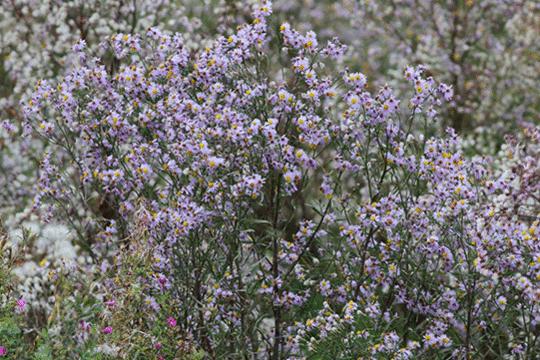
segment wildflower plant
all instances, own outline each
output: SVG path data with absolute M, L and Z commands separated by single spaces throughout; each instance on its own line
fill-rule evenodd
M 8 232 L 2 232 L 2 269 L 1 284 L 3 288 L 0 311 L 0 338 L 4 347 L 4 354 L 20 359 L 56 357 L 77 357 L 88 359 L 97 357 L 88 357 L 87 352 L 98 345 L 96 336 L 90 337 L 91 323 L 88 319 L 93 321 L 101 319 L 96 315 L 101 310 L 100 291 L 97 285 L 103 277 L 96 266 L 80 268 L 67 259 L 52 263 L 46 259 L 36 266 L 32 275 L 21 275 L 21 268 L 34 262 L 40 255 L 36 250 L 37 236 L 29 229 L 23 228 L 19 242 L 8 241 Z M 81 344 L 80 339 L 84 338 L 83 331 L 78 332 L 79 325 L 87 322 L 85 341 Z
M 365 74 L 343 67 L 333 72 L 327 68 L 347 51 L 336 38 L 323 43 L 314 31 L 300 32 L 288 23 L 274 23 L 272 2 L 264 1 L 251 15 L 252 21 L 202 47 L 188 50 L 183 36 L 150 27 L 145 34 L 116 33 L 102 42 L 102 51 L 119 60 L 118 71 L 110 71 L 101 60 L 86 51 L 84 40 L 72 45 L 81 66 L 65 74 L 60 82 L 40 80 L 23 110 L 25 135 L 41 138 L 45 144 L 32 206 L 47 220 L 67 220 L 77 234 L 77 243 L 98 265 L 93 276 L 99 296 L 80 283 L 70 331 L 77 329 L 70 349 L 81 354 L 118 357 L 299 358 L 312 355 L 321 358 L 495 358 L 501 355 L 533 357 L 539 349 L 537 334 L 539 275 L 538 222 L 535 206 L 520 218 L 508 204 L 534 203 L 538 128 L 528 126 L 519 145 L 509 139 L 509 154 L 521 154 L 512 166 L 513 174 L 496 172 L 489 157 L 468 157 L 460 152 L 461 138 L 449 127 L 443 135 L 434 129 L 444 103 L 453 102 L 455 88 L 437 81 L 424 66 L 406 66 L 401 75 L 409 97 L 398 97 L 389 85 L 372 92 Z M 62 284 L 64 293 L 74 292 L 69 281 Z M 107 199 L 96 208 L 94 198 Z M 57 297 L 57 313 L 64 298 Z M 50 339 L 48 329 L 40 338 Z
M 0 348 L 0 354 L 5 355 L 8 349 L 18 344 L 20 340 L 22 332 L 20 328 L 20 323 L 18 322 L 14 312 L 17 301 L 13 296 L 17 284 L 16 279 L 10 272 L 10 271 L 18 259 L 17 255 L 11 247 L 6 246 L 7 242 L 7 234 L 0 222 L 0 260 L 2 265 L 0 272 L 0 284 L 4 290 L 0 298 L 0 337 L 2 340 L 2 345 Z
M 2 182 L 7 190 L 0 193 L 2 210 L 9 214 L 21 212 L 28 203 L 28 194 L 34 180 L 35 170 L 41 159 L 35 155 L 43 153 L 48 144 L 38 140 L 30 141 L 14 141 L 13 135 L 22 133 L 22 110 L 21 99 L 30 97 L 39 79 L 61 81 L 64 73 L 81 65 L 73 46 L 78 41 L 85 46 L 87 53 L 101 58 L 102 63 L 111 74 L 117 71 L 121 61 L 111 52 L 106 54 L 101 51 L 100 44 L 104 37 L 109 37 L 116 32 L 133 35 L 141 33 L 150 27 L 157 27 L 164 32 L 182 31 L 184 35 L 184 46 L 189 50 L 204 47 L 211 34 L 228 33 L 244 20 L 242 14 L 248 14 L 253 5 L 240 1 L 231 4 L 217 1 L 202 2 L 154 1 L 82 1 L 76 0 L 47 2 L 31 0 L 2 1 L 0 8 L 0 27 L 3 31 L 0 36 L 0 118 L 5 131 L 0 130 L 0 156 L 4 159 L 0 164 Z M 7 229 L 15 229 L 21 222 L 9 217 L 6 222 Z M 103 199 L 96 199 L 96 209 Z M 234 7 L 245 9 L 235 13 Z M 69 163 L 62 166 L 68 167 Z
M 340 61 L 357 71 L 363 72 L 374 85 L 371 90 L 386 83 L 393 88 L 399 98 L 403 98 L 408 89 L 400 84 L 401 74 L 400 69 L 409 64 L 426 66 L 430 73 L 453 89 L 455 96 L 442 110 L 441 129 L 451 124 L 460 134 L 464 134 L 480 125 L 494 129 L 492 136 L 522 121 L 535 121 L 538 114 L 537 99 L 535 92 L 539 47 L 533 35 L 540 19 L 538 2 L 530 0 L 508 1 L 467 1 L 395 0 L 369 1 L 343 0 L 345 1 L 281 2 L 276 3 L 277 10 L 297 19 L 299 26 L 306 30 L 314 30 L 322 36 L 331 37 L 337 36 L 350 46 L 350 51 Z

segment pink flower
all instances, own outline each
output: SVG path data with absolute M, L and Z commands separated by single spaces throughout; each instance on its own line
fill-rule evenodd
M 107 327 L 101 331 L 103 332 L 101 333 L 112 333 L 113 329 L 112 331 L 112 327 L 109 326 Z
M 115 305 L 115 301 L 109 301 L 108 300 L 107 305 L 111 306 L 111 307 Z
M 22 309 L 26 303 L 24 299 L 19 299 L 17 303 L 20 308 Z
M 167 319 L 167 321 L 171 327 L 173 327 L 177 325 L 177 323 L 173 317 L 169 317 L 171 318 Z
M 162 345 L 160 344 L 162 343 L 157 343 L 156 346 L 157 349 L 160 349 Z
M 0 347 L 0 355 L 3 355 L 7 353 L 7 349 L 5 347 L 1 346 Z

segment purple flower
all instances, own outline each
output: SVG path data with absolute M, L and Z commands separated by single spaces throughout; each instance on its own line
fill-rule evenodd
M 108 300 L 107 305 L 111 306 L 111 307 L 115 305 L 115 301 L 109 301 Z
M 112 331 L 112 327 L 109 326 L 105 328 L 102 330 L 102 333 L 112 333 L 113 329 Z
M 19 299 L 17 303 L 20 308 L 22 309 L 26 303 L 27 302 L 23 299 Z
M 0 355 L 3 355 L 7 353 L 7 349 L 5 347 L 1 346 L 0 347 Z
M 86 41 L 84 40 L 79 40 L 74 44 L 73 44 L 72 48 L 74 52 L 79 52 L 83 51 L 86 45 Z
M 145 300 L 149 307 L 150 306 L 154 311 L 158 311 L 160 310 L 160 306 L 159 305 L 153 297 L 149 296 L 147 296 Z
M 157 349 L 160 349 L 162 347 L 161 343 L 157 343 L 156 346 Z
M 172 327 L 176 326 L 177 324 L 176 320 L 172 317 L 171 317 L 167 319 L 168 324 Z
M 16 127 L 7 120 L 5 120 L 2 122 L 2 126 L 7 133 L 14 135 L 16 131 Z
M 446 84 L 442 83 L 440 84 L 439 85 L 439 91 L 444 97 L 446 101 L 450 101 L 453 97 L 454 94 L 453 93 L 452 85 L 448 86 Z

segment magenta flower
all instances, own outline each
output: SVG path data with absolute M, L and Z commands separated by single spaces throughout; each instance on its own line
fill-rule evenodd
M 22 309 L 26 303 L 24 299 L 19 299 L 17 303 L 20 308 Z
M 103 332 L 101 333 L 112 333 L 113 329 L 112 331 L 112 327 L 109 326 L 107 327 L 101 331 Z
M 171 316 L 168 320 L 167 318 L 167 321 L 171 327 L 173 327 L 177 325 L 177 324 L 176 320 L 172 317 Z
M 157 349 L 160 349 L 162 347 L 161 343 L 157 343 L 156 346 Z
M 0 347 L 0 355 L 3 355 L 7 353 L 7 349 L 5 347 L 1 346 Z
M 107 305 L 111 306 L 111 307 L 115 305 L 115 301 L 109 301 L 108 300 Z

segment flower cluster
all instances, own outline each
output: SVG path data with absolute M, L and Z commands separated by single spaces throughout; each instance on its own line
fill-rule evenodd
M 509 127 L 523 120 L 534 121 L 538 114 L 538 98 L 534 91 L 537 86 L 539 44 L 533 34 L 539 23 L 538 2 L 533 0 L 479 2 L 475 1 L 454 2 L 408 0 L 356 1 L 345 0 L 332 2 L 331 6 L 324 2 L 278 2 L 275 7 L 285 18 L 294 16 L 307 29 L 328 37 L 338 37 L 351 47 L 342 61 L 379 84 L 389 83 L 395 90 L 398 98 L 403 98 L 405 88 L 399 84 L 400 73 L 396 70 L 411 64 L 423 64 L 434 77 L 450 85 L 455 95 L 443 111 L 445 115 L 442 119 L 444 126 L 451 125 L 460 132 L 472 129 L 479 125 L 500 127 L 508 131 Z
M 26 141 L 41 139 L 46 146 L 41 153 L 31 208 L 46 221 L 67 221 L 75 233 L 76 243 L 88 259 L 59 263 L 45 257 L 37 270 L 56 294 L 42 304 L 30 293 L 6 299 L 13 308 L 9 318 L 36 313 L 71 319 L 39 335 L 43 349 L 55 349 L 54 340 L 64 329 L 71 334 L 70 348 L 54 355 L 101 354 L 116 356 L 136 350 L 156 359 L 185 357 L 299 359 L 310 356 L 347 359 L 482 358 L 516 354 L 530 357 L 539 350 L 534 334 L 540 317 L 540 263 L 538 198 L 539 128 L 528 124 L 520 135 L 508 136 L 499 158 L 469 156 L 461 138 L 449 127 L 443 135 L 432 130 L 434 123 L 449 119 L 443 104 L 456 107 L 462 92 L 460 82 L 441 83 L 424 65 L 402 65 L 401 80 L 408 93 L 387 84 L 375 88 L 365 73 L 339 64 L 346 60 L 347 48 L 334 38 L 324 44 L 314 31 L 301 31 L 286 22 L 272 28 L 276 6 L 265 0 L 249 14 L 248 22 L 199 46 L 190 46 L 189 37 L 150 26 L 143 35 L 119 30 L 101 43 L 101 58 L 84 39 L 75 43 L 73 56 L 81 64 L 58 79 L 39 80 L 20 113 Z M 13 124 L 5 121 L 4 128 L 16 135 Z
M 22 107 L 20 101 L 30 97 L 40 79 L 53 79 L 59 82 L 69 70 L 79 68 L 87 55 L 80 50 L 86 48 L 89 57 L 99 56 L 104 67 L 110 72 L 117 72 L 121 61 L 113 51 L 105 53 L 100 46 L 103 39 L 115 33 L 121 34 L 117 41 L 123 41 L 124 34 L 130 40 L 150 27 L 156 27 L 168 34 L 174 31 L 182 31 L 184 35 L 184 46 L 188 51 L 205 47 L 213 34 L 227 34 L 244 22 L 254 5 L 249 1 L 235 1 L 234 3 L 204 4 L 197 1 L 179 3 L 171 0 L 117 1 L 105 2 L 97 0 L 90 0 L 83 3 L 77 0 L 45 2 L 37 0 L 15 0 L 3 3 L 0 9 L 0 56 L 0 122 L 3 126 L 0 130 L 0 179 L 6 190 L 0 192 L 2 212 L 7 214 L 6 225 L 10 230 L 17 228 L 21 222 L 13 213 L 23 211 L 29 201 L 28 190 L 36 180 L 30 175 L 39 162 L 35 155 L 46 152 L 47 142 L 36 138 L 32 141 L 19 141 L 9 135 L 20 134 L 25 130 L 22 124 Z M 43 132 L 52 131 L 53 123 L 43 122 Z M 65 102 L 72 102 L 73 98 L 66 98 Z M 61 167 L 72 166 L 69 162 Z

